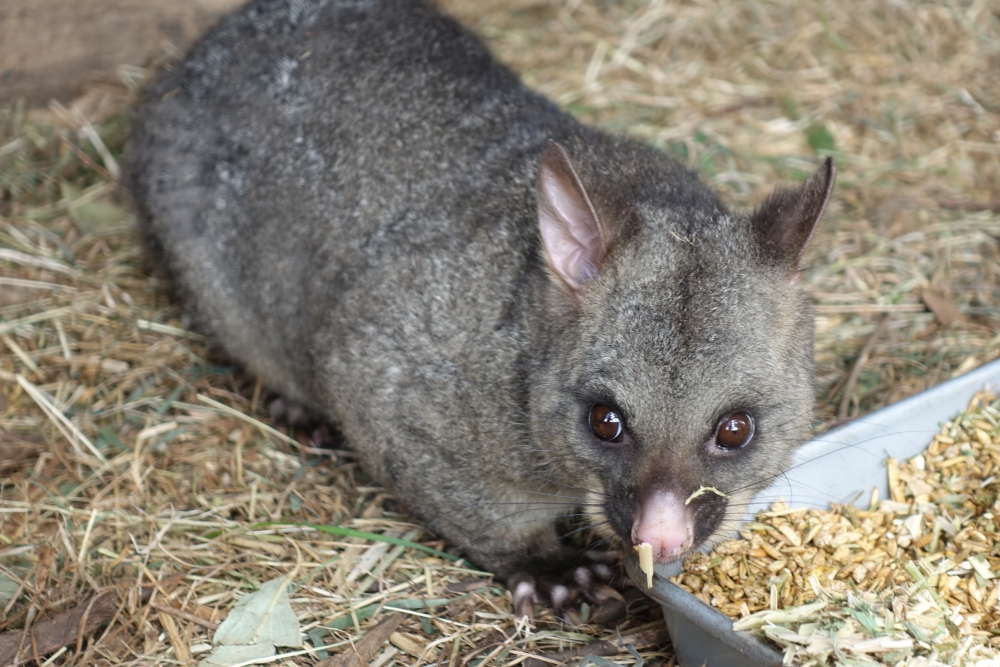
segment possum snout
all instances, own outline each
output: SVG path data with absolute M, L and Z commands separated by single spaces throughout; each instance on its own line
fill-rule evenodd
M 638 509 L 632 531 L 632 539 L 635 544 L 647 543 L 651 545 L 654 559 L 661 563 L 667 563 L 677 558 L 692 547 L 694 538 L 694 518 L 689 506 L 685 505 L 684 500 L 671 491 L 656 490 L 643 500 Z

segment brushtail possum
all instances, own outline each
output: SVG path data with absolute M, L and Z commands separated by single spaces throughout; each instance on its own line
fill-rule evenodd
M 583 512 L 626 545 L 650 543 L 657 561 L 668 562 L 731 531 L 751 496 L 783 470 L 812 420 L 812 312 L 798 281 L 802 254 L 826 206 L 835 175 L 830 159 L 799 187 L 778 189 L 752 212 L 733 212 L 691 172 L 648 144 L 586 126 L 525 86 L 473 34 L 423 0 L 254 0 L 223 20 L 182 61 L 150 84 L 135 114 L 128 150 L 128 182 L 148 244 L 162 257 L 188 315 L 230 355 L 276 391 L 335 424 L 367 470 L 433 530 L 512 585 L 519 611 L 547 594 L 559 607 L 581 593 L 599 599 L 608 592 L 570 565 L 576 551 L 561 540 L 557 518 Z

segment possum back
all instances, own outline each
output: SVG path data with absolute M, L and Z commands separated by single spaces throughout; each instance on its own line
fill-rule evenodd
M 470 269 L 488 272 L 477 284 L 498 288 L 478 298 L 506 302 L 525 268 L 526 248 L 536 243 L 530 194 L 540 145 L 586 131 L 558 112 L 548 101 L 523 88 L 512 72 L 494 62 L 479 41 L 452 21 L 414 2 L 268 1 L 229 17 L 206 36 L 185 61 L 152 85 L 137 113 L 131 153 L 131 186 L 148 232 L 161 247 L 189 313 L 200 327 L 223 339 L 227 351 L 295 399 L 306 402 L 320 389 L 310 384 L 316 338 L 345 299 L 364 298 L 367 308 L 396 314 L 406 304 L 376 303 L 401 289 L 445 301 L 451 311 L 465 305 L 455 285 L 473 280 Z M 430 272 L 413 266 L 419 256 L 433 263 Z M 466 337 L 468 332 L 436 331 L 435 336 Z M 393 275 L 380 275 L 380 269 L 392 265 Z M 364 297 L 351 291 L 364 282 Z

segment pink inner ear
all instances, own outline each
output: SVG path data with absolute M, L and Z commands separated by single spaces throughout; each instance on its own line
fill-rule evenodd
M 584 284 L 596 276 L 605 251 L 599 220 L 578 176 L 573 168 L 563 147 L 553 143 L 543 156 L 538 175 L 538 209 L 539 227 L 547 257 L 556 274 L 576 293 Z

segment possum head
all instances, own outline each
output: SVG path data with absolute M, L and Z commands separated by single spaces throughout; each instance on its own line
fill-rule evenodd
M 671 200 L 670 183 L 663 185 L 663 197 L 649 196 L 649 183 L 634 185 L 627 176 L 609 184 L 608 170 L 577 170 L 564 147 L 554 143 L 543 156 L 538 173 L 539 226 L 554 293 L 562 297 L 564 321 L 551 352 L 552 373 L 540 411 L 542 436 L 568 454 L 577 486 L 588 490 L 587 510 L 628 544 L 650 542 L 656 560 L 666 563 L 733 530 L 751 498 L 785 469 L 810 424 L 813 399 L 813 314 L 798 281 L 802 254 L 825 208 L 835 177 L 831 159 L 798 188 L 778 190 L 750 214 L 732 214 L 708 195 L 694 204 Z

